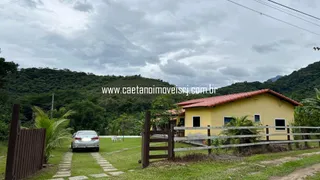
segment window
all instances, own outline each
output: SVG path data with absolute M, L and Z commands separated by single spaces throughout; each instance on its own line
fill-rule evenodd
M 254 122 L 258 123 L 259 121 L 260 123 L 260 115 L 254 115 Z
M 180 118 L 178 126 L 185 126 L 185 118 Z
M 200 116 L 194 116 L 193 119 L 193 127 L 200 127 Z
M 226 125 L 234 119 L 231 117 L 224 117 L 224 125 Z
M 285 119 L 275 119 L 275 126 L 285 126 Z M 276 130 L 285 130 L 285 128 L 276 128 Z

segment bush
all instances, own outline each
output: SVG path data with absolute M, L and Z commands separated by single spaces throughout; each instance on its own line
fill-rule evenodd
M 6 122 L 0 121 L 0 141 L 4 141 L 8 139 L 9 132 L 8 125 L 9 124 L 4 123 Z
M 257 129 L 227 129 L 223 131 L 222 132 L 221 134 L 226 136 L 245 135 L 259 135 L 260 131 Z M 233 117 L 233 119 L 225 126 L 229 127 L 233 127 L 252 126 L 256 126 L 256 122 L 255 124 L 253 121 L 248 119 L 248 116 L 244 116 L 242 117 Z M 259 137 L 246 137 L 244 138 L 230 138 L 223 140 L 222 139 L 222 144 L 235 144 L 252 143 L 258 141 Z M 235 147 L 234 150 L 238 153 L 243 153 L 247 150 L 251 148 L 248 147 Z

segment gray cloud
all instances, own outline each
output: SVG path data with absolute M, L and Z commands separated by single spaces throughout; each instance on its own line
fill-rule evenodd
M 20 5 L 24 7 L 35 8 L 38 6 L 36 5 L 43 5 L 42 1 L 40 0 L 19 0 L 18 3 L 19 1 Z
M 93 6 L 90 4 L 85 0 L 86 1 L 80 2 L 82 1 L 78 1 L 74 4 L 73 8 L 74 6 L 74 9 L 85 12 L 89 12 L 89 11 L 93 10 Z
M 173 60 L 168 60 L 168 62 L 164 65 L 160 65 L 160 68 L 162 71 L 171 75 L 186 76 L 195 76 L 196 72 L 190 67 L 183 63 Z
M 260 53 L 265 54 L 263 53 L 268 53 L 276 51 L 278 51 L 278 44 L 274 43 L 270 43 L 272 44 L 255 45 L 252 46 L 252 49 L 257 52 Z
M 225 1 L 212 1 L 208 0 L 196 1 L 183 0 L 179 1 L 165 0 L 160 1 L 138 0 L 97 0 L 93 1 L 83 0 L 56 1 L 48 0 L 21 0 L 17 1 L 4 0 L 0 2 L 0 46 L 4 57 L 19 63 L 21 67 L 41 67 L 64 68 L 101 74 L 131 75 L 136 74 L 165 80 L 178 85 L 184 84 L 197 85 L 213 84 L 218 87 L 241 81 L 264 81 L 279 74 L 284 75 L 318 60 L 318 53 L 313 53 L 312 47 L 319 37 L 252 12 Z M 317 27 L 252 1 L 239 0 L 240 3 L 307 29 L 315 31 Z M 315 7 L 320 5 L 319 1 L 310 1 L 288 0 L 283 3 L 320 17 L 320 13 Z
M 264 54 L 273 52 L 277 51 L 281 48 L 286 48 L 286 46 L 294 45 L 296 43 L 293 40 L 289 39 L 282 39 L 274 42 L 263 44 L 254 44 L 252 47 L 253 50 L 259 53 Z
M 231 67 L 226 67 L 224 68 L 223 68 L 219 71 L 222 73 L 226 75 L 237 77 L 246 77 L 250 75 L 251 74 L 247 71 L 249 70 L 245 68 Z

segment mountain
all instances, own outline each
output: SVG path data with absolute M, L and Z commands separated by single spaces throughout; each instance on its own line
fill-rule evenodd
M 313 97 L 315 92 L 314 89 L 316 88 L 320 89 L 320 62 L 316 62 L 311 64 L 306 67 L 299 70 L 295 71 L 288 75 L 279 78 L 274 82 L 270 81 L 262 82 L 264 83 L 258 82 L 246 82 L 236 83 L 229 86 L 224 87 L 217 89 L 217 95 L 221 95 L 225 94 L 241 92 L 255 90 L 268 88 L 274 90 L 287 96 L 293 99 L 300 101 L 305 98 Z
M 281 75 L 278 75 L 274 77 L 267 80 L 269 82 L 274 82 L 278 80 L 278 79 L 282 77 Z

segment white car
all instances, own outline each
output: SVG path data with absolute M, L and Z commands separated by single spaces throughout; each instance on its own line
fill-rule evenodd
M 92 149 L 96 151 L 97 153 L 99 150 L 99 137 L 97 133 L 97 132 L 90 130 L 80 130 L 82 131 L 77 131 L 77 132 L 73 134 L 73 140 L 71 144 L 71 148 L 73 152 L 74 152 L 79 149 Z

